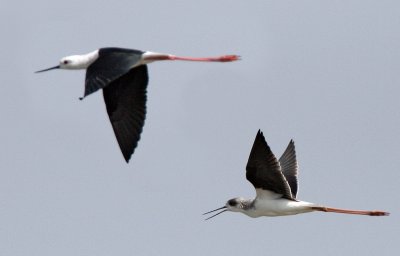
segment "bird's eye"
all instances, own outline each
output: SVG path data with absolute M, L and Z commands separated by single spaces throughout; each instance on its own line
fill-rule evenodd
M 68 64 L 70 62 L 68 60 L 64 60 L 63 63 L 64 64 Z
M 237 204 L 235 200 L 229 200 L 228 202 L 229 206 L 235 206 Z

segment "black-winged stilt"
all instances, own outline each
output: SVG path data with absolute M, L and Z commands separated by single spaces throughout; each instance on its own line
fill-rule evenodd
M 296 197 L 298 189 L 297 175 L 298 171 L 295 148 L 293 140 L 291 140 L 287 148 L 278 161 L 272 152 L 263 135 L 259 130 L 256 136 L 248 161 L 246 168 L 246 178 L 252 183 L 256 190 L 256 199 L 250 199 L 238 198 L 230 199 L 223 207 L 204 213 L 207 214 L 220 210 L 221 211 L 207 218 L 207 220 L 220 214 L 226 211 L 240 212 L 254 218 L 264 216 L 284 216 L 317 211 L 376 216 L 386 216 L 390 213 L 382 211 L 370 211 L 341 209 L 322 206 L 312 203 L 297 200 Z
M 107 111 L 115 134 L 125 160 L 128 162 L 136 147 L 143 129 L 146 112 L 146 91 L 148 83 L 148 74 L 146 64 L 156 61 L 167 60 L 199 61 L 210 62 L 229 62 L 241 59 L 236 55 L 228 55 L 217 57 L 193 58 L 195 57 L 183 57 L 167 54 L 120 48 L 101 48 L 87 54 L 69 56 L 61 59 L 59 65 L 46 69 L 35 72 L 37 73 L 55 69 L 86 69 L 85 89 L 83 98 L 96 91 L 102 88 Z

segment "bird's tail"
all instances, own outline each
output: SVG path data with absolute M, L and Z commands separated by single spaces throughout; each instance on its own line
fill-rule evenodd
M 361 215 L 376 216 L 387 216 L 391 213 L 387 212 L 381 211 L 373 211 L 355 210 L 351 210 L 335 208 L 319 206 L 314 206 L 310 208 L 315 211 L 332 212 L 336 213 L 351 214 Z

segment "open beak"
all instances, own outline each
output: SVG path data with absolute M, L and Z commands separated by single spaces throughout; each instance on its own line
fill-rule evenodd
M 58 69 L 61 67 L 58 65 L 56 66 L 42 70 L 37 71 L 34 73 L 38 73 L 51 70 L 54 69 Z
M 224 207 L 221 207 L 217 209 L 207 212 L 202 215 L 205 215 L 219 210 L 223 210 L 205 219 L 206 220 L 210 219 L 226 211 L 227 211 L 227 207 L 226 206 L 222 206 Z

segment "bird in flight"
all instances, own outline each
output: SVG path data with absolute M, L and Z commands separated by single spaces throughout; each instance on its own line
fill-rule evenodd
M 101 48 L 87 54 L 68 56 L 61 59 L 59 65 L 35 72 L 36 73 L 57 69 L 68 69 L 72 70 L 81 69 L 86 69 L 85 87 L 84 96 L 80 98 L 81 100 L 85 97 L 102 88 L 106 107 L 116 138 L 126 162 L 128 163 L 137 146 L 144 124 L 146 113 L 146 109 L 148 77 L 147 64 L 155 61 L 172 60 L 212 62 L 232 62 L 240 59 L 239 55 L 227 55 L 216 57 L 210 57 L 200 58 L 175 56 L 175 55 L 121 48 Z
M 351 210 L 327 207 L 308 202 L 297 200 L 298 183 L 297 179 L 298 173 L 298 164 L 296 158 L 295 146 L 292 139 L 288 146 L 278 161 L 272 152 L 265 139 L 262 132 L 259 130 L 256 136 L 248 161 L 246 168 L 246 178 L 254 185 L 256 192 L 256 199 L 245 199 L 241 197 L 230 199 L 223 207 L 204 213 L 203 215 L 209 214 L 221 210 L 221 211 L 207 218 L 207 220 L 227 211 L 240 212 L 253 218 L 264 216 L 281 216 L 292 215 L 317 211 L 376 216 L 388 216 L 389 212 L 377 211 Z

